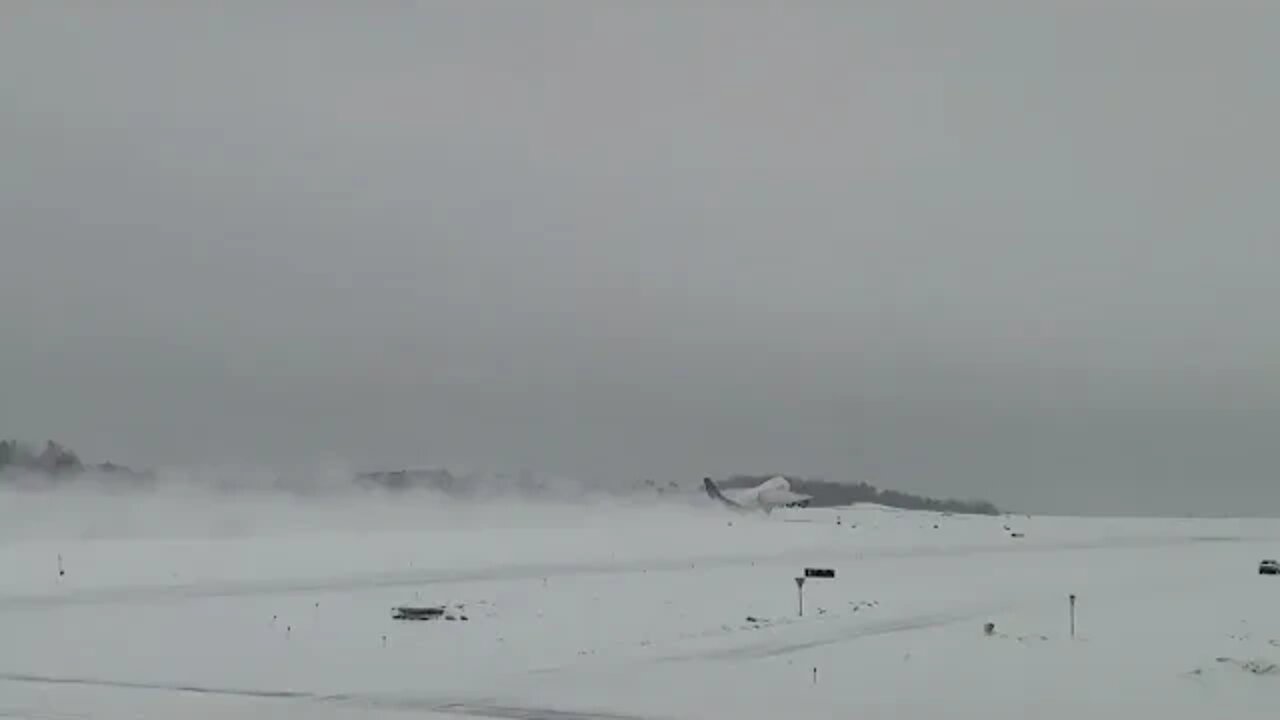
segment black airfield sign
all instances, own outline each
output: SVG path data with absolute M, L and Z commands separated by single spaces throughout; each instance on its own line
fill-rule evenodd
M 824 578 L 835 578 L 835 570 L 830 568 L 805 568 L 804 573 L 805 577 Z

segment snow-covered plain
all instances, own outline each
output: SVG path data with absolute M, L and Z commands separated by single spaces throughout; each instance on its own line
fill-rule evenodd
M 707 502 L 557 505 L 450 502 L 429 496 L 298 499 L 232 496 L 213 498 L 2 493 L 0 497 L 0 718 L 382 717 L 609 718 L 984 718 L 1275 718 L 1280 708 L 1280 620 L 1280 578 L 1256 574 L 1258 560 L 1280 555 L 1280 521 L 943 516 L 870 507 L 739 516 Z M 400 622 L 390 618 L 392 605 L 465 603 L 468 621 Z M 832 567 L 837 578 L 808 580 L 800 618 L 795 578 L 807 566 Z M 1069 637 L 1068 594 L 1078 595 L 1076 638 Z

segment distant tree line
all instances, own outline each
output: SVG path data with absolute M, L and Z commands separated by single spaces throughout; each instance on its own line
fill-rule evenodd
M 893 490 L 880 489 L 865 482 L 849 483 L 836 482 L 820 479 L 791 477 L 784 474 L 790 481 L 794 491 L 813 496 L 810 507 L 827 507 L 851 505 L 857 503 L 874 503 L 896 508 L 965 514 L 997 515 L 1002 513 L 992 502 L 978 500 L 936 499 Z M 733 475 L 722 484 L 726 487 L 743 488 L 755 486 L 779 474 L 755 475 Z
M 78 456 L 71 450 L 53 441 L 48 441 L 44 449 L 39 452 L 27 444 L 14 440 L 0 440 L 0 471 L 9 469 L 56 474 L 82 471 L 84 467 Z
M 147 473 L 138 473 L 127 467 L 108 462 L 86 465 L 73 450 L 55 441 L 47 441 L 42 449 L 37 451 L 36 446 L 16 440 L 0 440 L 0 480 L 11 480 L 25 476 L 35 476 L 58 481 L 71 480 L 90 472 L 97 477 L 109 476 L 122 480 L 142 480 L 151 478 Z
M 874 503 L 896 508 L 965 514 L 997 515 L 1002 512 L 993 504 L 984 500 L 936 499 L 893 490 L 882 490 L 865 482 L 844 483 L 815 478 L 784 476 L 789 479 L 794 490 L 812 496 L 811 507 L 843 506 L 858 503 Z M 109 463 L 85 466 L 74 451 L 54 441 L 47 441 L 42 450 L 17 440 L 0 440 L 0 475 L 11 477 L 32 474 L 59 479 L 69 479 L 87 471 L 135 481 L 154 481 L 153 474 L 135 472 L 129 468 Z M 456 494 L 469 494 L 477 491 L 476 478 L 458 477 L 444 469 L 362 473 L 355 477 L 356 484 L 393 490 L 428 488 Z M 503 483 L 503 487 L 535 496 L 554 490 L 547 483 L 531 475 L 519 477 Z M 778 474 L 752 475 L 733 475 L 722 483 L 724 487 L 739 488 L 756 486 Z M 645 488 L 661 493 L 681 491 L 675 482 L 662 486 L 651 480 L 644 483 Z

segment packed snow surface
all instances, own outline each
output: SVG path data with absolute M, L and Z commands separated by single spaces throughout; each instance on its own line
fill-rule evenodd
M 949 516 L 869 507 L 740 515 L 709 503 L 557 506 L 447 503 L 427 497 L 344 502 L 103 498 L 13 495 L 0 501 L 0 712 L 1 718 L 389 718 L 400 717 L 585 718 L 1072 718 L 1276 718 L 1280 699 L 1280 577 L 1258 575 L 1258 560 L 1280 555 L 1280 521 Z M 396 621 L 393 606 L 447 606 L 452 620 Z M 795 580 L 808 567 L 833 568 L 835 579 L 810 578 L 803 586 L 804 617 Z M 1074 638 L 1067 597 L 1077 596 Z

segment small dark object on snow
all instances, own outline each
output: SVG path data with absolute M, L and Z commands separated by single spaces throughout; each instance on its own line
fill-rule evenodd
M 1280 563 L 1273 559 L 1266 559 L 1260 562 L 1258 574 L 1273 575 L 1280 574 Z
M 1011 537 L 1016 538 L 1021 538 L 1025 537 L 1024 533 L 1018 532 L 1013 532 L 1012 534 L 1011 532 Z
M 445 615 L 445 611 L 444 607 L 434 606 L 421 607 L 403 606 L 392 608 L 392 615 L 393 619 L 406 620 L 432 620 L 439 619 Z
M 995 628 L 995 624 L 991 622 L 984 623 L 984 635 L 990 636 L 994 634 Z

